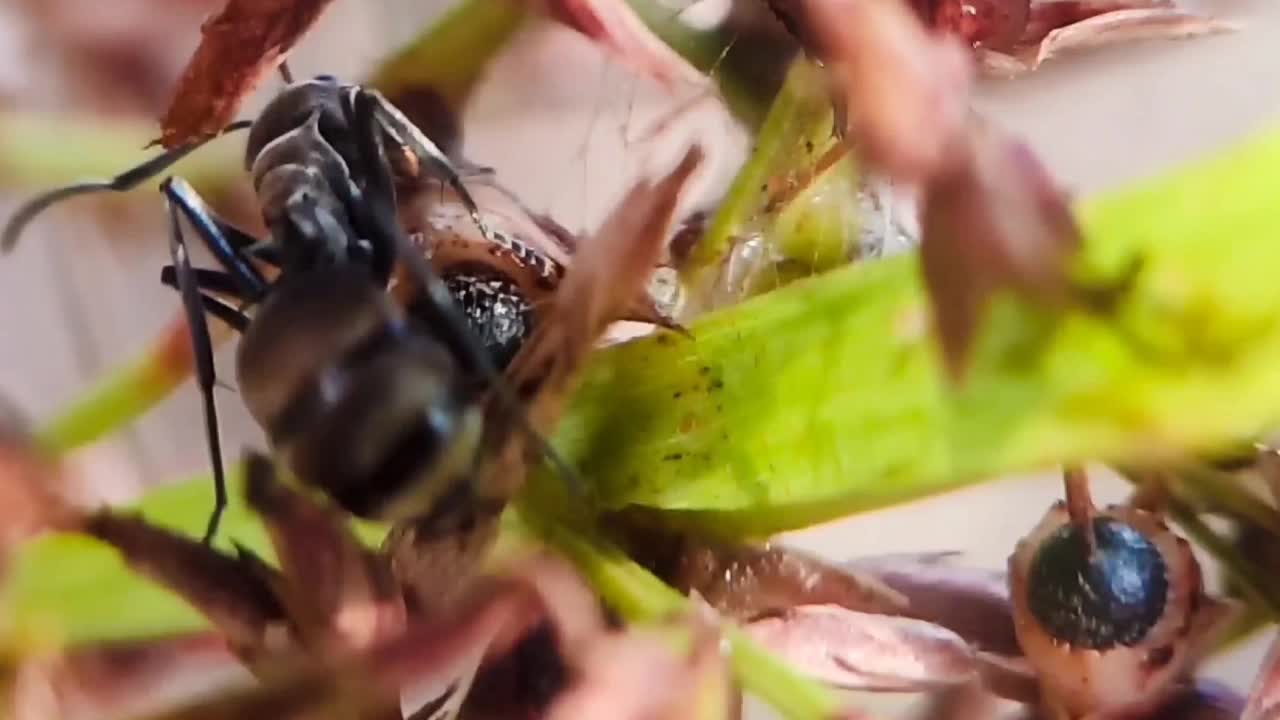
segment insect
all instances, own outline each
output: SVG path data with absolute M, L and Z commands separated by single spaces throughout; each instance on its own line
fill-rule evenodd
M 1157 511 L 1129 505 L 1094 508 L 1083 471 L 1072 467 L 1066 471 L 1066 500 L 1053 506 L 1031 533 L 1019 543 L 1010 560 L 1010 587 L 1015 629 L 1024 654 L 1037 671 L 1045 699 L 1052 708 L 1071 717 L 1147 714 L 1167 703 L 1233 616 L 1234 606 L 1206 594 L 1200 568 L 1188 542 L 1174 533 Z
M 399 215 L 402 226 L 430 261 L 500 369 L 504 369 L 536 328 L 546 321 L 551 302 L 575 256 L 578 239 L 552 219 L 532 212 L 512 193 L 499 184 L 495 173 L 487 169 L 462 170 L 465 187 L 480 209 L 483 226 L 472 221 L 467 204 L 456 190 L 433 176 L 414 181 L 410 187 L 400 187 Z M 617 320 L 639 322 L 674 330 L 679 327 L 646 289 L 625 306 Z M 416 284 L 393 282 L 392 294 L 414 314 L 424 298 L 416 292 Z
M 435 173 L 449 185 L 482 235 L 486 233 L 477 208 L 447 156 L 376 91 L 322 76 L 288 85 L 254 121 L 236 123 L 226 131 L 249 129 L 245 158 L 270 236 L 261 241 L 218 218 L 183 179 L 169 176 L 159 184 L 169 209 L 171 264 L 162 270 L 162 281 L 180 291 L 193 340 L 216 491 L 205 540 L 213 538 L 227 501 L 213 389 L 216 382 L 206 312 L 225 322 L 243 335 L 237 354 L 237 377 L 246 405 L 287 464 L 303 482 L 322 477 L 333 500 L 356 515 L 389 519 L 430 510 L 446 494 L 466 487 L 461 480 L 474 462 L 481 432 L 475 385 L 460 380 L 480 378 L 519 417 L 518 407 L 499 378 L 494 362 L 453 302 L 449 288 L 431 270 L 397 222 L 396 180 Z M 11 249 L 27 222 L 55 202 L 88 192 L 128 190 L 159 174 L 199 144 L 175 148 L 106 182 L 81 183 L 47 192 L 22 206 L 3 231 L 0 247 Z M 397 271 L 422 290 L 412 321 L 384 292 Z M 192 268 L 181 222 L 184 217 L 223 269 Z M 269 281 L 261 266 L 276 268 L 278 275 Z

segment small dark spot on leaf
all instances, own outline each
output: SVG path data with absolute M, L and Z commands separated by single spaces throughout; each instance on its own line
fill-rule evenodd
M 662 457 L 663 461 L 676 461 L 681 460 L 684 456 L 684 454 L 680 452 L 672 452 Z
M 683 393 L 682 391 L 675 391 L 672 395 L 672 399 L 678 399 L 682 397 Z
M 698 371 L 700 375 L 705 376 L 710 374 L 711 370 L 710 366 L 701 366 Z
M 709 386 L 709 390 L 713 391 L 717 391 L 723 389 L 724 385 L 723 381 L 719 379 L 715 379 L 710 382 Z

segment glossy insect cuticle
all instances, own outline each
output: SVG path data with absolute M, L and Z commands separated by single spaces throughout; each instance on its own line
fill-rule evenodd
M 1045 630 L 1058 641 L 1078 649 L 1106 650 L 1116 646 L 1132 646 L 1140 642 L 1163 616 L 1169 589 L 1168 568 L 1157 546 L 1135 528 L 1114 518 L 1098 516 L 1092 523 L 1097 546 L 1091 550 L 1077 525 L 1065 525 L 1043 540 L 1032 561 L 1028 581 L 1028 604 L 1032 613 Z

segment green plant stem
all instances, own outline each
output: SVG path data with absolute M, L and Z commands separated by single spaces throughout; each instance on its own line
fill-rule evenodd
M 524 523 L 537 535 L 566 555 L 608 603 L 629 621 L 644 623 L 658 621 L 692 610 L 689 601 L 631 559 L 617 547 L 566 518 L 562 512 L 547 511 L 547 505 L 524 503 L 515 509 Z M 755 694 L 787 718 L 817 720 L 836 716 L 840 706 L 838 698 L 821 684 L 797 674 L 733 625 L 727 625 L 724 632 L 730 647 L 730 661 L 736 676 L 746 690 Z
M 736 242 L 751 233 L 768 233 L 771 248 L 786 247 L 796 225 L 804 229 L 805 224 L 791 217 L 787 218 L 791 231 L 787 237 L 773 237 L 768 218 L 764 217 L 767 203 L 781 191 L 789 190 L 800 174 L 811 173 L 823 150 L 833 145 L 833 112 L 820 70 L 805 58 L 794 61 L 757 134 L 751 155 L 738 173 L 703 235 L 681 269 L 681 278 L 693 298 L 708 297 L 719 278 L 725 260 Z M 824 234 L 814 233 L 805 239 L 815 255 L 831 254 L 818 249 L 822 244 Z M 819 210 L 806 206 L 803 218 L 820 226 Z M 844 206 L 854 205 L 854 195 L 849 193 Z M 827 206 L 839 209 L 840 205 Z
M 1002 295 L 988 314 L 966 385 L 953 388 L 940 370 L 915 254 L 830 272 L 707 316 L 691 327 L 693 338 L 653 336 L 598 354 L 560 430 L 556 445 L 597 484 L 601 500 L 614 509 L 632 504 L 667 510 L 669 518 L 738 536 L 772 534 L 910 500 L 994 476 L 1089 460 L 1146 463 L 1242 442 L 1280 422 L 1280 285 L 1270 279 L 1280 263 L 1280 219 L 1270 194 L 1280 179 L 1280 133 L 1272 132 L 1211 160 L 1079 206 L 1086 242 L 1076 272 L 1080 280 L 1119 292 L 1111 309 L 1053 315 Z
M 440 20 L 382 64 L 369 79 L 370 84 L 389 96 L 394 96 L 411 87 L 429 87 L 441 95 L 455 112 L 459 113 L 490 62 L 505 45 L 527 16 L 526 4 L 520 0 L 465 0 L 453 8 Z
M 0 113 L 0 183 L 8 187 L 45 188 L 91 178 L 108 178 L 156 154 L 157 150 L 143 149 L 156 134 L 152 123 L 123 121 L 83 120 L 61 114 L 17 112 Z M 205 193 L 215 193 L 242 174 L 242 144 L 233 137 L 218 139 L 178 162 L 172 169 Z M 146 190 L 154 191 L 154 185 L 145 185 Z
M 681 21 L 680 12 L 671 5 L 651 0 L 627 0 L 628 5 L 655 35 L 694 67 L 711 77 L 715 81 L 726 106 L 734 117 L 751 130 L 758 128 L 763 121 L 782 80 L 784 70 L 796 51 L 795 43 L 768 36 L 752 37 L 738 33 L 734 28 L 722 25 L 706 30 L 696 29 Z

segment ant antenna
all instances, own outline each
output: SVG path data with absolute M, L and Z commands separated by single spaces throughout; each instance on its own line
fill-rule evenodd
M 277 67 L 280 76 L 286 85 L 290 85 L 294 83 L 294 77 L 287 60 L 283 60 Z

